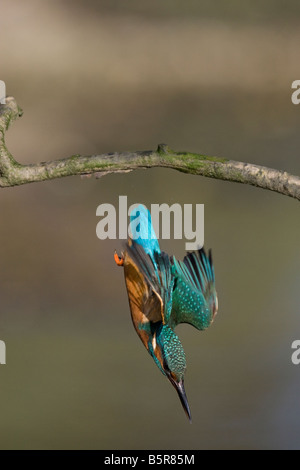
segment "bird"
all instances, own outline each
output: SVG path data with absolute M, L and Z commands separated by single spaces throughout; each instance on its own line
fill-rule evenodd
M 120 256 L 115 250 L 114 259 L 117 265 L 124 267 L 124 274 L 133 325 L 139 337 L 159 369 L 168 379 L 176 390 L 186 415 L 191 423 L 191 413 L 184 386 L 184 378 L 186 367 L 186 361 L 184 349 L 175 331 L 176 326 L 181 323 L 187 323 L 200 330 L 206 330 L 214 320 L 218 310 L 218 300 L 215 284 L 215 277 L 211 249 L 208 256 L 203 248 L 192 252 L 188 252 L 182 261 L 176 259 L 174 255 L 170 256 L 161 250 L 151 220 L 151 215 L 147 208 L 140 203 L 130 214 L 130 221 L 131 233 Z

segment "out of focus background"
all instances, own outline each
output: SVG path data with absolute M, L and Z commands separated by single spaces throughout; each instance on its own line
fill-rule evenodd
M 7 346 L 7 366 L 0 366 L 0 448 L 5 449 L 295 449 L 300 447 L 300 368 L 291 363 L 292 341 L 300 339 L 299 304 L 300 237 L 299 202 L 287 197 L 248 186 L 182 174 L 164 168 L 86 179 L 76 177 L 0 190 L 0 338 Z M 28 163 L 66 157 L 75 153 L 90 154 L 112 151 L 153 149 L 162 141 L 172 148 L 260 164 L 300 174 L 300 107 L 291 103 L 291 82 L 299 78 L 300 4 L 298 0 L 258 2 L 175 0 L 36 1 L 2 0 L 0 16 L 0 79 L 5 81 L 8 95 L 14 95 L 25 114 L 7 133 L 7 145 L 18 161 Z M 186 352 L 188 366 L 185 383 L 194 422 L 189 425 L 175 391 L 154 365 L 132 327 L 122 271 L 113 262 L 113 249 L 122 249 L 120 240 L 99 240 L 96 236 L 96 207 L 102 203 L 118 204 L 118 195 L 127 195 L 129 203 L 205 203 L 205 246 L 213 250 L 220 312 L 213 326 L 203 334 L 187 325 L 180 325 L 177 330 Z M 162 241 L 162 248 L 178 257 L 184 257 L 184 241 Z

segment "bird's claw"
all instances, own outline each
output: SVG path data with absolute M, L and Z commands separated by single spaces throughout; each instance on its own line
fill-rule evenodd
M 124 256 L 122 252 L 121 256 L 118 255 L 116 250 L 115 249 L 114 255 L 114 259 L 117 265 L 119 266 L 123 266 L 124 262 Z

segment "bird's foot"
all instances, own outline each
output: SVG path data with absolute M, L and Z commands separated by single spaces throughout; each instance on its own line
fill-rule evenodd
M 124 262 L 124 256 L 122 252 L 121 257 L 117 254 L 116 250 L 115 249 L 114 255 L 114 259 L 115 261 L 118 266 L 123 266 Z

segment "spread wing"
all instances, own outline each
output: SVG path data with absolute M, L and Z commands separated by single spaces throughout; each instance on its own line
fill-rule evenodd
M 173 270 L 175 278 L 173 297 L 172 318 L 174 324 L 186 322 L 191 324 L 199 329 L 206 329 L 214 319 L 217 312 L 218 306 L 213 263 L 211 253 L 207 256 L 204 249 L 201 249 L 196 252 L 188 253 L 182 262 L 172 257 Z

